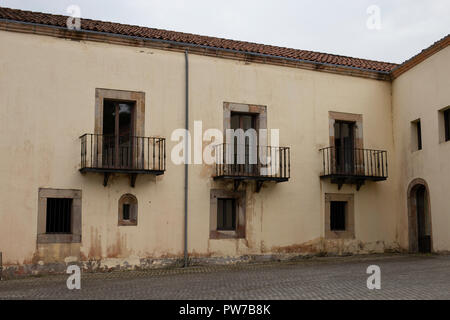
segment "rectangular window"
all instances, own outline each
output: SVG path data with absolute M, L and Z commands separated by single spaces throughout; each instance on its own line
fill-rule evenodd
M 445 141 L 450 141 L 450 108 L 443 111 L 444 120 L 445 136 Z
M 341 201 L 331 201 L 330 206 L 330 230 L 333 231 L 345 231 L 346 229 L 346 210 L 347 202 Z
M 47 198 L 46 219 L 46 234 L 71 234 L 72 202 L 72 198 Z
M 81 243 L 81 190 L 40 188 L 39 193 L 37 232 L 37 243 Z
M 218 198 L 217 201 L 217 230 L 227 231 L 231 231 L 236 230 L 236 200 L 233 198 Z
M 421 123 L 419 119 L 417 122 L 417 138 L 418 150 L 422 150 L 422 140 L 421 127 Z
M 130 204 L 123 204 L 123 220 L 130 220 Z
M 422 140 L 421 123 L 420 119 L 411 122 L 412 134 L 412 151 L 422 150 Z

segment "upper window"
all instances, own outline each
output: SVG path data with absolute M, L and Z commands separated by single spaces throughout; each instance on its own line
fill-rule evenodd
M 145 138 L 145 94 L 140 92 L 105 89 L 96 89 L 95 129 L 94 142 L 95 150 L 92 161 L 95 167 L 104 167 L 114 169 L 130 169 L 141 168 L 144 164 L 144 159 L 143 146 L 149 142 Z
M 449 141 L 450 139 L 450 108 L 448 109 L 447 109 L 443 112 L 444 116 L 444 120 L 445 134 L 445 141 Z
M 412 149 L 413 151 L 422 150 L 422 136 L 421 123 L 420 119 L 419 119 L 412 122 L 411 121 L 412 133 Z
M 128 102 L 109 100 L 104 100 L 103 109 L 103 152 L 103 165 L 119 168 L 127 168 L 132 166 L 134 144 L 133 138 L 134 134 L 133 121 L 135 117 L 135 102 Z
M 439 141 L 442 142 L 450 141 L 450 106 L 439 111 Z
M 130 194 L 125 194 L 120 198 L 119 203 L 118 221 L 118 225 L 123 226 L 136 226 L 137 224 L 138 203 L 136 197 Z
M 81 242 L 81 190 L 61 189 L 48 189 L 40 188 L 39 193 L 38 220 L 38 232 L 37 237 L 38 243 L 62 243 Z

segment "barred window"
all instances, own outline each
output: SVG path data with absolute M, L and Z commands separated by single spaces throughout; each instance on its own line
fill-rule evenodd
M 72 225 L 71 221 L 72 215 L 72 198 L 47 198 L 46 223 L 46 233 L 49 234 L 55 233 L 66 234 L 70 234 L 72 229 Z
M 330 230 L 335 231 L 345 231 L 346 229 L 346 210 L 347 202 L 341 201 L 331 201 L 330 206 Z

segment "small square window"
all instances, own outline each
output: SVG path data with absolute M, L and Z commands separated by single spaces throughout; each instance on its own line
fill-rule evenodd
M 331 201 L 330 206 L 330 230 L 333 231 L 345 231 L 346 229 L 346 212 L 347 202 L 341 201 Z
M 354 205 L 354 194 L 328 193 L 325 196 L 325 238 L 330 239 L 354 239 L 355 237 Z
M 210 192 L 210 239 L 233 239 L 245 238 L 245 226 L 246 220 L 245 216 L 246 206 L 246 199 L 245 192 L 223 190 L 221 189 L 212 189 Z
M 217 205 L 217 230 L 232 231 L 236 230 L 236 199 L 232 198 L 219 198 Z
M 81 243 L 81 190 L 63 189 L 40 188 L 39 193 L 37 233 L 37 240 L 38 244 L 47 243 Z

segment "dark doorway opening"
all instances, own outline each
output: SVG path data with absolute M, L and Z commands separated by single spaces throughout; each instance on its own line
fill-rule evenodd
M 257 114 L 241 113 L 231 112 L 231 129 L 235 130 L 242 129 L 244 133 L 251 129 L 255 130 L 256 135 L 255 138 L 256 141 L 250 141 L 250 136 L 245 136 L 244 144 L 243 149 L 241 145 L 239 145 L 243 143 L 236 137 L 234 137 L 234 154 L 233 171 L 242 173 L 246 175 L 253 175 L 257 174 L 257 163 L 251 163 L 250 159 L 257 159 L 257 154 L 253 154 L 256 152 L 257 153 L 258 144 L 257 127 Z M 241 152 L 244 151 L 245 156 L 243 164 L 242 161 L 238 161 L 239 157 L 239 152 Z
M 355 123 L 346 121 L 336 121 L 334 125 L 334 136 L 335 156 L 335 160 L 336 172 L 342 174 L 353 174 L 355 166 L 354 164 L 355 132 Z
M 408 211 L 409 245 L 410 252 L 430 253 L 433 249 L 432 240 L 431 210 L 429 193 L 429 189 L 425 181 L 418 177 L 411 182 L 408 188 Z
M 416 201 L 417 223 L 418 245 L 418 251 L 422 253 L 427 253 L 431 252 L 431 237 L 428 226 L 427 204 L 426 195 L 426 189 L 424 185 L 419 185 L 416 190 Z
M 134 103 L 108 100 L 104 100 L 103 113 L 103 164 L 105 167 L 118 168 L 131 168 L 133 165 L 133 144 L 134 128 L 133 124 L 134 116 Z

